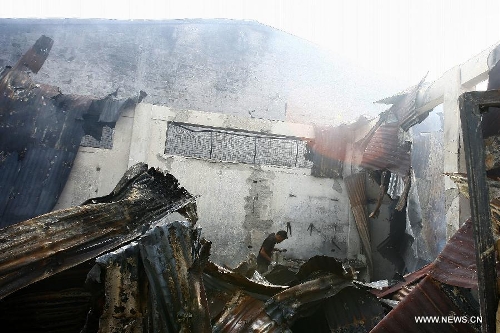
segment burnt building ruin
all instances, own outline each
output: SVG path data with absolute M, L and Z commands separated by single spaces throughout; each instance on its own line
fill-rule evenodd
M 371 114 L 332 112 L 337 109 L 313 85 L 326 83 L 336 67 L 312 46 L 255 23 L 188 21 L 150 23 L 65 22 L 37 20 L 1 20 L 7 49 L 0 56 L 4 67 L 0 75 L 0 216 L 2 257 L 0 261 L 0 306 L 4 323 L 21 331 L 87 332 L 142 331 L 176 332 L 303 331 L 417 331 L 423 327 L 413 317 L 448 315 L 479 319 L 465 323 L 440 323 L 441 330 L 492 331 L 497 307 L 495 240 L 497 233 L 496 125 L 498 48 L 492 47 L 471 60 L 431 83 L 421 82 L 391 97 L 377 100 L 379 105 L 391 105 L 384 111 Z M 282 228 L 289 232 L 285 253 L 276 254 L 277 265 L 262 276 L 255 272 L 255 253 L 266 234 Z M 293 47 L 302 52 L 284 59 L 277 72 L 307 58 L 304 68 L 288 73 L 294 84 L 268 71 L 278 55 Z M 100 49 L 96 69 L 82 67 L 83 47 L 95 47 L 99 36 L 111 44 Z M 136 34 L 146 31 L 162 37 L 154 44 L 139 43 Z M 475 91 L 476 84 L 488 78 L 488 93 Z M 108 71 L 112 90 L 97 73 Z M 75 30 L 84 29 L 78 41 L 68 42 Z M 461 90 L 446 88 L 446 81 L 461 85 Z M 325 72 L 319 79 L 302 73 Z M 75 71 L 69 80 L 62 74 L 68 70 Z M 198 53 L 201 40 L 206 54 Z M 228 58 L 215 60 L 220 52 Z M 153 52 L 143 54 L 147 45 Z

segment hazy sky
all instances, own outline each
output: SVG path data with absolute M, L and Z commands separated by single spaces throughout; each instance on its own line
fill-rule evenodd
M 76 18 L 145 19 L 221 18 L 253 20 L 277 28 L 313 42 L 351 60 L 363 68 L 389 80 L 408 86 L 415 84 L 429 71 L 427 81 L 432 81 L 440 76 L 447 70 L 465 61 L 490 46 L 500 42 L 500 0 L 494 0 L 321 0 L 204 0 L 47 0 L 2 0 L 1 17 Z

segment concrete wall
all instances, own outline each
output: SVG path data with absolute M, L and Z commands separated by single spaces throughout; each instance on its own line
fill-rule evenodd
M 279 121 L 245 118 L 214 113 L 191 111 L 174 111 L 168 108 L 149 104 L 139 104 L 136 108 L 123 115 L 117 123 L 114 135 L 114 146 L 112 150 L 87 148 L 81 148 L 69 179 L 56 209 L 78 204 L 91 197 L 109 194 L 127 167 L 140 161 L 172 173 L 189 192 L 198 196 L 197 202 L 199 219 L 198 223 L 203 229 L 203 236 L 213 242 L 211 258 L 216 262 L 233 266 L 245 259 L 250 252 L 256 252 L 268 233 L 287 228 L 285 223 L 290 222 L 292 233 L 280 246 L 288 250 L 286 256 L 290 258 L 305 259 L 318 254 L 345 258 L 348 254 L 352 257 L 359 253 L 359 241 L 353 225 L 348 199 L 342 182 L 310 176 L 310 169 L 252 165 L 240 163 L 221 162 L 164 154 L 166 138 L 167 121 L 176 121 L 193 124 L 261 132 L 307 138 L 313 138 L 312 126 Z M 182 218 L 173 214 L 169 219 Z
M 361 68 L 305 40 L 257 22 L 219 19 L 205 20 L 133 21 L 63 19 L 59 20 L 11 19 L 0 19 L 0 67 L 14 65 L 42 34 L 52 38 L 54 43 L 47 60 L 38 74 L 34 76 L 34 81 L 59 87 L 62 93 L 97 96 L 104 96 L 117 90 L 122 97 L 133 97 L 142 89 L 148 94 L 144 102 L 173 108 L 215 112 L 248 117 L 325 124 L 349 123 L 362 114 L 377 115 L 381 109 L 372 103 L 402 88 L 391 82 L 384 82 Z

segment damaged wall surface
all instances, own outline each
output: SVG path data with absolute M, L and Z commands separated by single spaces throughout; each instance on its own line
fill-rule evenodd
M 219 19 L 208 20 L 128 21 L 102 20 L 55 20 L 1 19 L 0 24 L 0 67 L 14 64 L 42 33 L 54 40 L 54 46 L 49 60 L 39 75 L 39 82 L 58 86 L 66 94 L 98 96 L 119 90 L 121 97 L 132 97 L 141 89 L 149 95 L 144 102 L 173 108 L 214 112 L 259 118 L 333 124 L 350 121 L 352 116 L 372 113 L 374 109 L 372 102 L 390 94 L 397 89 L 365 72 L 361 72 L 357 67 L 307 41 L 257 22 Z M 363 82 L 363 94 L 358 94 L 358 82 Z
M 212 256 L 216 262 L 233 267 L 252 253 L 256 254 L 263 240 L 269 233 L 289 227 L 289 239 L 281 245 L 287 249 L 287 257 L 305 259 L 318 254 L 335 256 L 339 258 L 354 257 L 359 253 L 359 240 L 348 234 L 357 233 L 348 208 L 348 202 L 343 183 L 335 179 L 311 177 L 311 168 L 303 168 L 228 162 L 166 154 L 168 123 L 173 121 L 215 128 L 250 131 L 263 134 L 274 134 L 301 139 L 314 138 L 314 132 L 311 126 L 285 122 L 243 118 L 212 113 L 189 111 L 176 112 L 168 108 L 141 103 L 136 108 L 122 115 L 115 128 L 114 137 L 118 139 L 113 149 L 81 148 L 66 187 L 56 208 L 70 207 L 95 195 L 106 193 L 112 184 L 113 178 L 108 176 L 111 167 L 115 170 L 127 170 L 128 164 L 143 160 L 150 165 L 167 170 L 177 177 L 192 194 L 198 196 L 197 203 L 199 215 L 199 224 L 205 233 L 213 242 Z

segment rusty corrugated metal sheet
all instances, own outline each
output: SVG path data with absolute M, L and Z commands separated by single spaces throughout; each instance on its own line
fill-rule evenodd
M 332 127 L 323 127 L 315 126 L 314 129 L 315 133 L 315 137 L 314 141 L 308 143 L 308 153 L 305 159 L 312 161 L 313 165 L 311 171 L 311 176 L 319 177 L 338 178 L 342 176 L 343 164 L 345 160 L 346 150 L 346 146 L 350 139 L 350 128 L 346 126 Z
M 417 284 L 409 294 L 370 331 L 374 333 L 385 332 L 413 332 L 417 333 L 426 332 L 479 332 L 480 326 L 477 325 L 457 323 L 425 323 L 417 322 L 416 318 L 423 316 L 445 317 L 452 316 L 460 318 L 463 316 L 470 318 L 479 314 L 475 305 L 470 303 L 471 299 L 464 297 L 461 290 L 456 288 L 450 288 L 428 276 Z
M 477 275 L 475 246 L 472 221 L 469 219 L 449 240 L 443 250 L 432 264 L 428 274 L 440 282 L 455 286 L 466 288 L 477 288 Z
M 401 281 L 387 288 L 380 290 L 373 289 L 371 292 L 375 295 L 380 298 L 386 298 L 396 293 L 400 290 L 407 287 L 415 284 L 427 275 L 430 269 L 430 265 L 428 265 L 414 272 L 408 274 L 404 276 L 404 281 Z
M 477 288 L 477 274 L 476 267 L 475 246 L 473 234 L 473 228 L 470 218 L 449 240 L 443 250 L 431 264 L 425 266 L 419 270 L 411 273 L 404 276 L 405 281 L 402 281 L 388 288 L 381 290 L 373 290 L 372 293 L 381 298 L 387 297 L 397 292 L 401 289 L 407 286 L 413 285 L 426 276 L 430 276 L 443 283 L 454 286 L 465 288 Z
M 282 324 L 289 328 L 298 318 L 309 315 L 318 310 L 321 305 L 322 301 L 334 296 L 346 287 L 353 286 L 352 280 L 346 278 L 335 274 L 330 274 L 313 280 L 308 281 L 292 287 L 270 298 L 265 304 L 265 311 L 274 321 L 281 325 Z
M 242 293 L 243 292 L 238 292 L 226 305 L 225 311 L 221 314 L 219 318 L 213 325 L 212 332 L 216 333 L 247 332 L 260 332 L 264 333 L 273 332 L 286 332 L 288 328 L 281 325 L 279 325 L 268 316 L 264 309 L 264 302 Z
M 320 327 L 333 332 L 357 332 L 362 326 L 366 329 L 374 326 L 383 316 L 384 310 L 378 299 L 366 290 L 355 288 L 353 284 L 353 272 L 336 259 L 323 256 L 317 256 L 302 265 L 296 279 L 305 281 L 288 288 L 267 299 L 260 299 L 255 297 L 254 293 L 244 293 L 237 289 L 222 296 L 222 300 L 226 300 L 227 304 L 217 317 L 217 321 L 214 325 L 214 332 L 242 332 L 255 331 L 264 332 L 287 331 L 291 330 L 295 332 L 310 331 L 312 327 Z M 324 324 L 315 326 L 318 320 Z
M 416 114 L 416 98 L 419 91 L 424 85 L 426 75 L 418 84 L 390 97 L 380 100 L 374 103 L 387 104 L 392 104 L 388 111 L 396 116 L 402 129 L 406 131 L 414 125 L 421 122 L 427 117 L 429 112 L 422 114 Z
M 407 275 L 404 281 L 382 291 L 375 290 L 371 292 L 380 298 L 390 297 L 401 302 L 374 328 L 373 332 L 432 332 L 438 330 L 442 332 L 478 332 L 478 326 L 471 325 L 429 324 L 415 323 L 415 316 L 422 316 L 478 316 L 478 304 L 469 294 L 468 289 L 477 289 L 477 276 L 475 260 L 475 250 L 472 223 L 470 218 L 448 242 L 443 250 L 434 262 L 417 271 Z
M 148 308 L 148 297 L 147 292 L 149 285 L 143 270 L 139 248 L 136 241 L 117 250 L 106 254 L 96 259 L 96 265 L 92 268 L 87 276 L 87 285 L 92 286 L 93 300 L 85 325 L 90 332 L 92 328 L 98 327 L 100 332 L 108 332 L 120 327 L 127 328 L 129 332 L 140 332 L 147 331 L 149 323 L 148 316 L 151 309 Z
M 362 160 L 359 166 L 374 170 L 389 170 L 403 176 L 407 176 L 411 165 L 410 146 L 407 142 L 401 143 L 399 139 L 400 135 L 400 128 L 398 123 L 388 123 L 382 125 L 374 132 L 372 137 L 369 141 L 363 153 Z
M 370 275 L 373 268 L 372 252 L 370 238 L 370 234 L 368 226 L 368 217 L 366 209 L 367 202 L 365 185 L 366 179 L 366 173 L 358 173 L 356 174 L 350 175 L 344 178 L 345 183 L 350 202 L 351 207 L 359 234 L 362 241 L 363 247 L 367 260 Z
M 150 285 L 149 289 L 152 294 L 149 299 L 153 308 L 151 312 L 155 331 L 164 331 L 168 327 L 173 327 L 174 331 L 185 332 L 211 332 L 211 327 L 207 299 L 206 299 L 202 277 L 203 269 L 208 260 L 211 244 L 210 242 L 199 243 L 199 230 L 194 228 L 192 223 L 177 221 L 169 224 L 156 227 L 138 240 L 143 265 Z
M 88 276 L 87 283 L 93 284 L 95 301 L 90 312 L 98 319 L 99 333 L 120 331 L 133 332 L 211 332 L 211 327 L 207 301 L 202 278 L 203 267 L 208 259 L 210 243 L 200 243 L 200 230 L 193 227 L 193 223 L 176 221 L 170 223 L 158 225 L 147 232 L 135 242 L 97 258 L 97 263 Z M 88 317 L 86 326 L 94 326 Z
M 2 229 L 0 236 L 0 299 L 25 286 L 60 272 L 122 245 L 140 236 L 146 228 L 168 214 L 189 206 L 195 210 L 195 197 L 179 185 L 177 179 L 171 175 L 139 163 L 129 169 L 111 193 L 103 197 L 91 199 L 83 205 L 46 214 Z M 197 216 L 193 212 L 190 216 Z
M 274 285 L 270 283 L 268 284 L 264 284 L 251 280 L 247 278 L 243 275 L 220 266 L 212 262 L 208 262 L 204 269 L 205 274 L 209 275 L 214 278 L 218 280 L 229 284 L 242 290 L 270 297 L 286 289 L 287 286 Z
M 48 56 L 53 45 L 53 40 L 43 34 L 28 51 L 24 54 L 13 68 L 13 70 L 18 70 L 22 71 L 28 69 L 35 73 L 39 71 L 48 57 Z
M 404 97 L 391 107 L 389 111 L 394 113 L 398 119 L 401 128 L 406 131 L 411 127 L 416 124 L 420 122 L 427 117 L 430 111 L 423 114 L 416 114 L 416 99 L 417 95 L 425 80 L 425 76 L 417 85 L 409 89 L 408 93 Z

